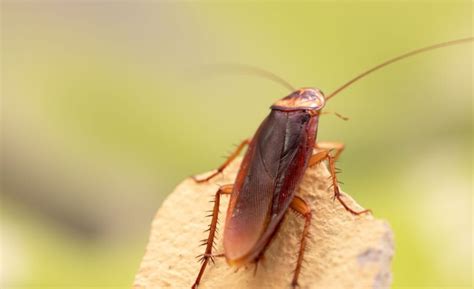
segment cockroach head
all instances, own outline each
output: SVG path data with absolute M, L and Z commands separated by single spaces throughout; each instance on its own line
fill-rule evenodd
M 320 110 L 324 107 L 325 103 L 325 98 L 323 92 L 318 89 L 312 88 L 303 88 L 293 92 L 287 96 L 279 100 L 272 105 L 271 109 L 282 110 Z

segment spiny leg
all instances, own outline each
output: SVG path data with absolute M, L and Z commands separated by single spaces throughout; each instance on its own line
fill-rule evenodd
M 329 171 L 330 171 L 331 176 L 332 180 L 332 184 L 334 191 L 334 198 L 336 198 L 341 204 L 345 209 L 354 215 L 358 215 L 370 212 L 372 211 L 369 209 L 362 210 L 360 211 L 356 211 L 349 207 L 344 201 L 341 196 L 336 175 L 335 158 L 328 154 Z
M 212 218 L 211 223 L 208 230 L 209 234 L 207 240 L 204 240 L 203 245 L 207 245 L 204 253 L 200 259 L 202 263 L 200 270 L 196 279 L 192 287 L 193 289 L 197 288 L 199 284 L 206 267 L 210 259 L 213 263 L 216 255 L 212 255 L 212 251 L 214 244 L 214 240 L 216 232 L 218 220 L 219 207 L 220 203 L 220 199 L 221 195 L 226 194 L 230 194 L 232 191 L 233 185 L 224 185 L 219 188 L 215 195 L 214 206 L 211 214 Z
M 298 255 L 297 262 L 292 281 L 291 285 L 294 288 L 298 286 L 298 278 L 300 273 L 303 260 L 304 250 L 305 250 L 307 238 L 309 234 L 309 230 L 311 222 L 312 214 L 311 209 L 303 199 L 297 196 L 295 196 L 289 207 L 305 219 L 305 222 L 303 231 L 300 242 L 300 246 Z
M 219 174 L 223 172 L 223 171 L 240 153 L 244 147 L 250 143 L 250 139 L 245 139 L 245 140 L 241 142 L 235 150 L 219 168 L 213 173 L 209 176 L 202 179 L 198 179 L 194 176 L 192 177 L 197 183 L 201 183 L 206 182 L 210 180 Z
M 372 211 L 368 209 L 360 211 L 356 211 L 348 206 L 344 201 L 340 192 L 337 179 L 337 170 L 335 164 L 336 157 L 338 157 L 344 148 L 344 145 L 341 143 L 327 142 L 325 143 L 318 143 L 315 147 L 322 149 L 324 145 L 325 148 L 319 152 L 311 156 L 309 162 L 309 166 L 313 166 L 327 159 L 328 161 L 329 171 L 331 175 L 332 185 L 334 192 L 334 198 L 337 199 L 346 210 L 355 215 L 358 215 Z M 328 147 L 332 147 L 336 152 L 335 156 L 331 156 L 330 150 L 326 149 Z

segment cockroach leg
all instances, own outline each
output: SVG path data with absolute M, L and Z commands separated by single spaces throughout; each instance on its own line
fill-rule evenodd
M 265 261 L 264 254 L 265 250 L 262 250 L 262 253 L 256 257 L 255 262 L 254 260 L 255 265 L 254 272 L 254 276 L 256 275 L 258 268 L 258 266 L 261 264 L 265 269 L 264 259 Z
M 312 214 L 311 209 L 303 199 L 297 196 L 295 196 L 290 205 L 290 208 L 305 219 L 305 222 L 303 231 L 300 242 L 300 246 L 297 261 L 296 266 L 291 284 L 294 289 L 298 286 L 298 279 L 301 269 L 303 258 L 305 248 L 311 222 Z
M 259 261 L 255 262 L 255 266 L 254 269 L 253 274 L 255 277 L 257 272 L 258 266 L 258 262 Z
M 311 156 L 308 166 L 313 166 L 327 159 L 329 167 L 329 171 L 331 175 L 332 185 L 334 192 L 334 199 L 337 199 L 346 210 L 355 215 L 358 215 L 370 212 L 372 210 L 368 209 L 360 211 L 356 211 L 349 207 L 344 201 L 341 196 L 339 189 L 337 177 L 337 170 L 335 166 L 335 161 L 337 156 L 341 153 L 345 146 L 341 143 L 339 144 L 339 148 L 335 146 L 339 143 L 333 143 L 329 142 L 327 143 L 318 143 L 317 146 L 318 149 L 324 149 L 319 152 Z M 336 152 L 335 156 L 332 156 L 329 150 L 322 147 L 324 146 L 331 147 L 335 150 L 339 150 L 339 152 Z
M 367 209 L 360 211 L 356 211 L 349 207 L 344 201 L 341 196 L 337 180 L 335 162 L 335 158 L 328 154 L 329 171 L 330 171 L 332 181 L 332 185 L 334 192 L 334 198 L 338 200 L 345 209 L 354 215 L 358 215 L 370 212 L 371 214 L 371 209 Z
M 335 151 L 334 156 L 335 159 L 337 160 L 342 152 L 345 148 L 345 147 L 344 143 L 336 142 L 319 142 L 315 143 L 315 149 L 321 149 L 331 151 Z
M 193 176 L 193 180 L 197 183 L 201 183 L 206 182 L 210 180 L 219 174 L 223 172 L 223 171 L 240 153 L 244 147 L 250 143 L 250 139 L 245 139 L 245 140 L 241 142 L 235 150 L 219 168 L 213 173 L 209 176 L 202 179 L 197 179 L 197 178 Z
M 308 163 L 308 166 L 311 167 L 317 164 L 318 164 L 328 158 L 329 152 L 328 150 L 323 150 L 311 156 Z
M 211 214 L 212 218 L 211 223 L 209 227 L 209 234 L 207 240 L 203 243 L 206 247 L 205 251 L 200 260 L 202 262 L 200 270 L 196 279 L 192 287 L 194 289 L 198 288 L 201 279 L 207 265 L 210 259 L 214 263 L 214 257 L 217 257 L 219 255 L 213 255 L 212 251 L 214 244 L 214 240 L 216 232 L 218 220 L 219 207 L 220 203 L 220 199 L 221 195 L 227 194 L 231 194 L 234 185 L 225 185 L 220 187 L 218 191 L 216 192 L 215 197 L 214 206 Z

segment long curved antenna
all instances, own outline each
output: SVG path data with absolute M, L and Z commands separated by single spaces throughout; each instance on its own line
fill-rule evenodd
M 388 60 L 382 63 L 371 68 L 360 74 L 341 86 L 326 97 L 326 101 L 334 96 L 360 79 L 381 68 L 393 63 L 411 56 L 431 50 L 443 47 L 459 44 L 466 42 L 474 41 L 474 37 L 470 37 L 468 38 L 458 39 L 429 46 L 417 49 L 398 56 Z
M 209 69 L 210 67 L 214 73 L 218 69 L 220 72 L 245 73 L 253 74 L 270 80 L 274 82 L 278 83 L 287 88 L 291 91 L 295 91 L 296 90 L 289 82 L 275 74 L 271 72 L 261 68 L 254 66 L 242 64 L 228 63 L 221 64 L 216 64 L 208 66 Z

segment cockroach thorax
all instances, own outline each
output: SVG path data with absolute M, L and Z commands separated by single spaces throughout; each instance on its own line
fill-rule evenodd
M 318 110 L 322 109 L 325 104 L 325 98 L 323 92 L 318 89 L 312 88 L 303 88 L 293 92 L 287 96 L 279 100 L 272 105 L 271 109 L 282 110 Z

